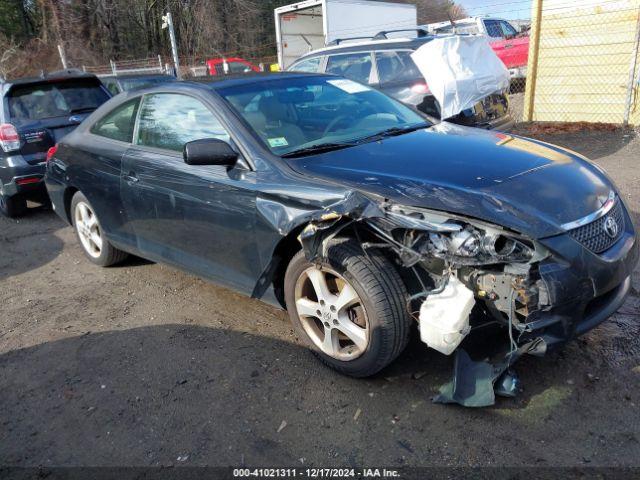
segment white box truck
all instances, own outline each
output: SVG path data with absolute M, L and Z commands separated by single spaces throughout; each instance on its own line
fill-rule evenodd
M 380 31 L 417 28 L 417 14 L 415 5 L 364 0 L 306 0 L 274 9 L 279 67 L 283 70 L 301 56 L 311 51 L 323 47 L 334 40 L 357 37 L 371 37 Z M 410 36 L 415 33 L 407 32 L 404 37 Z

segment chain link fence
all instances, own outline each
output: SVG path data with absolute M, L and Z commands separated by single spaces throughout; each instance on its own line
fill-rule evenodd
M 525 94 L 523 100 L 523 120 L 543 122 L 580 122 L 626 124 L 640 124 L 640 106 L 638 100 L 638 93 L 640 78 L 640 58 L 638 50 L 640 39 L 640 0 L 583 0 L 571 2 L 567 0 L 532 0 L 532 7 L 530 44 Z
M 171 65 L 165 62 L 160 55 L 151 58 L 124 60 L 118 61 L 110 60 L 109 64 L 88 66 L 81 66 L 85 72 L 92 73 L 98 76 L 137 74 L 162 74 L 171 71 Z
M 259 71 L 266 72 L 270 71 L 271 65 L 277 64 L 277 55 L 258 55 L 243 51 L 222 54 L 218 52 L 201 58 L 188 58 L 180 59 L 181 65 L 181 71 L 183 78 L 196 78 L 214 75 L 236 74 L 246 72 L 257 69 Z M 215 65 L 212 72 L 207 62 L 214 59 Z
M 180 70 L 183 78 L 192 78 L 205 77 L 211 75 L 210 68 L 207 64 L 207 60 L 221 60 L 224 58 L 227 64 L 227 74 L 238 73 L 255 68 L 261 71 L 269 71 L 270 67 L 277 62 L 277 55 L 263 56 L 257 56 L 247 55 L 240 57 L 238 53 L 227 54 L 221 57 L 219 53 L 214 53 L 201 59 L 196 59 L 184 57 L 180 58 Z M 112 60 L 107 64 L 87 66 L 83 65 L 81 70 L 100 76 L 127 75 L 162 74 L 172 74 L 176 71 L 173 66 L 173 61 L 170 57 L 164 58 L 160 54 L 156 57 L 116 61 Z M 220 62 L 215 74 L 223 74 L 223 66 Z M 239 63 L 239 59 L 249 63 L 251 67 L 243 63 Z M 243 68 L 238 70 L 238 66 Z

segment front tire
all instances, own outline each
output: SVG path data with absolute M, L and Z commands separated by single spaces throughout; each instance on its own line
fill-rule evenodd
M 392 362 L 403 350 L 408 342 L 411 321 L 405 306 L 407 295 L 406 288 L 394 266 L 380 253 L 372 250 L 365 255 L 361 247 L 352 241 L 339 241 L 329 247 L 326 259 L 317 266 L 307 261 L 302 251 L 295 255 L 288 266 L 285 276 L 285 298 L 288 312 L 299 337 L 305 341 L 316 356 L 327 365 L 344 374 L 355 377 L 366 377 L 375 374 Z
M 21 195 L 7 196 L 0 194 L 0 213 L 7 217 L 11 218 L 15 218 L 21 216 L 25 214 L 27 209 L 27 204 L 25 199 Z
M 83 250 L 88 259 L 94 264 L 105 267 L 113 265 L 121 262 L 127 258 L 128 254 L 112 246 L 107 239 L 93 208 L 85 197 L 81 192 L 77 192 L 72 199 L 71 206 L 71 216 L 76 235 Z

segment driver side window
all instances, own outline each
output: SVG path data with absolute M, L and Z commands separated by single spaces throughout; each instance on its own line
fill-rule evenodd
M 141 107 L 136 144 L 151 147 L 181 152 L 185 144 L 191 141 L 208 138 L 215 138 L 229 142 L 230 137 L 222 125 L 209 109 L 197 99 L 186 95 L 169 93 L 146 94 Z
M 505 37 L 512 37 L 518 34 L 516 30 L 511 24 L 506 21 L 500 21 L 500 23 L 503 33 Z

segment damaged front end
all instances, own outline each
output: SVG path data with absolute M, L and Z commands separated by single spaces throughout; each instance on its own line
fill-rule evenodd
M 370 220 L 369 224 L 380 237 L 385 239 L 397 248 L 397 253 L 403 267 L 412 269 L 425 285 L 432 284 L 436 288 L 415 292 L 410 299 L 410 312 L 419 322 L 421 338 L 428 346 L 448 355 L 456 351 L 455 372 L 453 381 L 443 387 L 436 401 L 444 403 L 456 402 L 468 406 L 486 406 L 494 403 L 494 384 L 503 385 L 497 390 L 506 395 L 514 395 L 518 386 L 515 377 L 507 371 L 520 355 L 540 348 L 540 340 L 526 341 L 523 335 L 531 330 L 529 325 L 535 313 L 549 308 L 549 296 L 538 269 L 539 263 L 550 255 L 546 248 L 532 240 L 502 228 L 462 217 L 392 205 L 388 207 L 384 218 Z M 495 341 L 496 346 L 501 346 L 491 361 L 473 362 L 464 350 L 457 348 L 473 329 L 495 324 L 505 327 L 506 333 Z M 478 313 L 471 322 L 472 309 Z
M 433 401 L 441 403 L 458 403 L 465 406 L 486 406 L 494 403 L 496 394 L 514 397 L 519 388 L 518 379 L 510 368 L 522 354 L 544 355 L 548 345 L 561 342 L 549 340 L 548 329 L 557 327 L 565 333 L 560 340 L 565 341 L 580 333 L 575 327 L 577 316 L 582 315 L 587 301 L 586 297 L 579 302 L 578 311 L 567 312 L 576 306 L 558 298 L 555 280 L 565 282 L 557 273 L 570 271 L 571 267 L 553 258 L 552 252 L 539 242 L 505 228 L 452 214 L 402 206 L 383 201 L 364 206 L 362 197 L 356 210 L 326 211 L 308 224 L 299 237 L 308 259 L 312 261 L 325 256 L 328 241 L 348 228 L 356 236 L 365 251 L 370 248 L 383 249 L 396 262 L 410 292 L 406 308 L 418 323 L 422 342 L 447 355 L 455 353 L 454 377 Z M 486 326 L 496 326 L 488 353 L 481 355 L 482 361 L 473 361 L 460 345 L 469 334 Z

